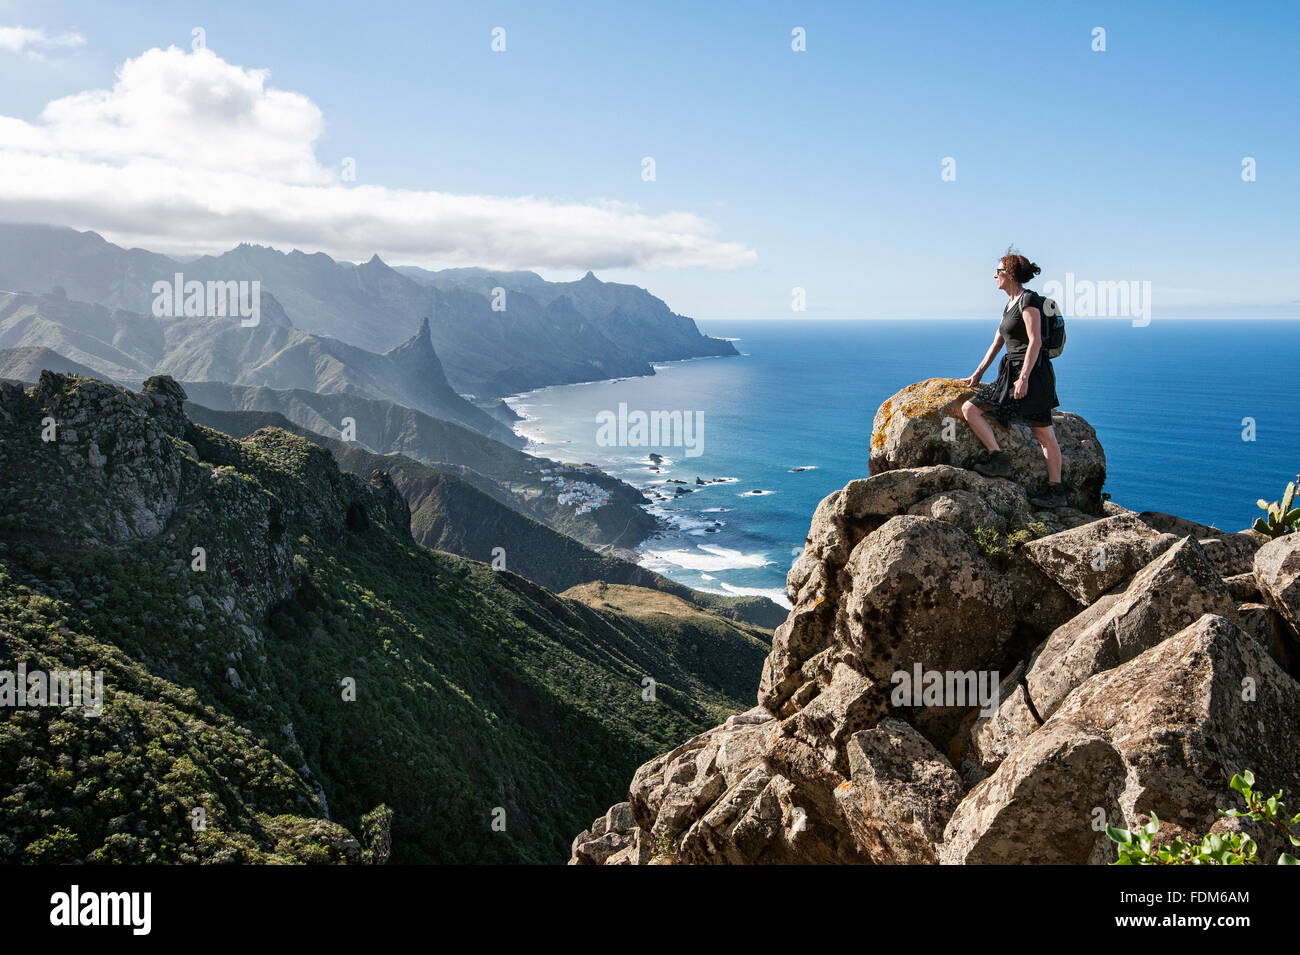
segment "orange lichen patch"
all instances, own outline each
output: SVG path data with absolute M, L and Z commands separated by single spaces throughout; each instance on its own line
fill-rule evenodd
M 897 414 L 909 419 L 945 411 L 954 415 L 954 407 L 978 393 L 958 379 L 946 378 L 932 378 L 906 387 L 882 404 L 875 418 L 871 446 L 873 450 L 879 450 L 884 446 L 891 424 Z
M 842 792 L 846 792 L 853 789 L 853 785 L 851 781 L 845 780 L 836 788 Z

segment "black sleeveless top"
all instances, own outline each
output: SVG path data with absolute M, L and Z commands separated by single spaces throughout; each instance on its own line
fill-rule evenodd
M 1023 399 L 1014 399 L 1014 384 L 1027 356 L 1029 341 L 1023 311 L 1029 307 L 1038 308 L 1041 320 L 1044 297 L 1026 288 L 1019 298 L 1005 309 L 999 327 L 999 333 L 1004 342 L 1005 352 L 999 364 L 997 380 L 981 386 L 976 401 L 1005 424 L 1015 417 L 1033 424 L 1051 424 L 1051 411 L 1059 405 L 1055 385 L 1055 376 L 1051 361 L 1047 355 L 1044 341 L 1029 377 L 1027 393 Z
M 1040 315 L 1040 329 L 1043 303 L 1043 297 L 1032 290 L 1025 289 L 1015 302 L 1009 303 L 1009 307 L 1004 312 L 998 331 L 1004 340 L 1007 354 L 1019 363 L 1023 363 L 1029 344 L 1028 332 L 1025 326 L 1023 313 L 1026 308 L 1038 308 Z

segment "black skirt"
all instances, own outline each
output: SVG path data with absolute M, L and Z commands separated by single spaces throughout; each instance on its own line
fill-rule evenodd
M 1040 352 L 1039 360 L 1029 376 L 1027 393 L 1023 399 L 1014 399 L 1015 383 L 1021 371 L 1023 357 L 1004 354 L 999 365 L 997 380 L 981 385 L 973 403 L 1005 425 L 1016 419 L 1022 420 L 1033 426 L 1050 426 L 1052 410 L 1060 405 L 1056 394 L 1054 369 L 1049 358 Z

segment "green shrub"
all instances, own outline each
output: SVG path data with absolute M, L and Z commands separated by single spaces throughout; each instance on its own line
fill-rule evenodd
M 1257 518 L 1252 527 L 1256 532 L 1273 539 L 1295 531 L 1300 525 L 1300 508 L 1293 506 L 1297 484 L 1300 480 L 1299 474 L 1297 480 L 1287 485 L 1281 502 L 1268 503 L 1262 498 L 1257 501 L 1257 505 L 1266 512 L 1266 517 Z
M 361 839 L 365 847 L 362 856 L 365 864 L 381 865 L 385 864 L 391 852 L 391 822 L 394 814 L 392 809 L 382 803 L 361 817 L 360 824 Z
M 1113 865 L 1238 865 L 1259 863 L 1258 846 L 1247 833 L 1207 834 L 1199 844 L 1189 843 L 1178 837 L 1168 843 L 1157 844 L 1153 840 L 1159 828 L 1158 816 L 1152 811 L 1149 823 L 1144 827 L 1131 831 L 1108 826 L 1107 835 L 1118 844 L 1118 857 Z M 1222 815 L 1267 823 L 1282 833 L 1293 846 L 1300 846 L 1300 812 L 1287 820 L 1281 792 L 1266 798 L 1255 792 L 1253 772 L 1247 770 L 1242 774 L 1233 776 L 1229 786 L 1241 795 L 1247 806 L 1247 811 L 1223 810 Z M 1277 860 L 1278 865 L 1300 865 L 1300 860 L 1283 851 Z
M 1024 527 L 1005 534 L 1000 533 L 996 528 L 982 525 L 975 528 L 973 536 L 977 544 L 985 555 L 992 558 L 1010 555 L 1016 547 L 1047 533 L 1047 526 L 1040 522 L 1033 522 Z

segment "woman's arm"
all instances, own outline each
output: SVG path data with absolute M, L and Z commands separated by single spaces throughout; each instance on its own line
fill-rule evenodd
M 1029 340 L 1027 351 L 1020 373 L 1015 384 L 1014 398 L 1019 399 L 1023 398 L 1027 393 L 1030 374 L 1035 365 L 1042 346 L 1041 329 L 1041 314 L 1038 308 L 1028 307 L 1023 310 L 1023 316 Z
M 1004 340 L 1000 333 L 995 334 L 993 342 L 977 369 L 975 373 L 962 381 L 972 388 L 978 386 L 983 375 L 1003 346 Z

